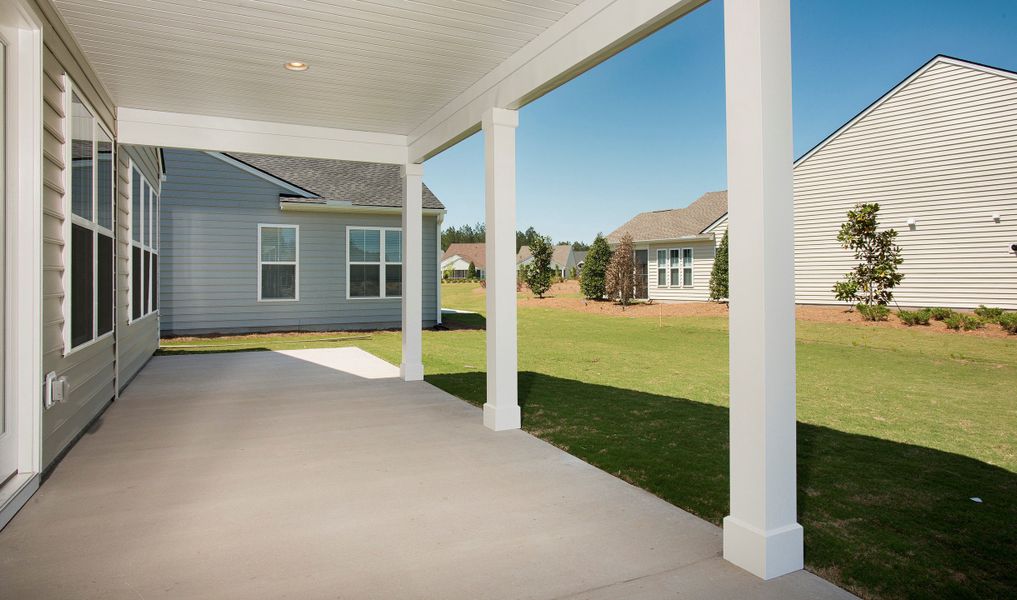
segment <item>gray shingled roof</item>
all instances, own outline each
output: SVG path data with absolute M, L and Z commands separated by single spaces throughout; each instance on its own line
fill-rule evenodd
M 332 200 L 349 202 L 357 206 L 402 207 L 402 182 L 399 165 L 361 162 L 239 153 L 228 153 L 231 157 L 279 179 L 283 180 L 314 195 L 320 200 Z M 425 184 L 423 191 L 423 207 L 429 209 L 444 209 L 443 205 Z
M 635 242 L 674 239 L 699 235 L 718 219 L 728 212 L 727 191 L 708 192 L 685 208 L 645 212 L 639 214 L 607 236 L 607 241 L 611 243 L 619 243 L 625 233 L 629 233 Z

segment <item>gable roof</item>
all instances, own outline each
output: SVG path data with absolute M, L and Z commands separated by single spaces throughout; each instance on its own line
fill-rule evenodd
M 938 65 L 945 64 L 967 68 L 972 70 L 996 75 L 1012 79 L 1017 79 L 1017 73 L 945 55 L 939 54 L 924 64 L 849 120 L 794 161 L 794 167 L 805 161 L 869 114 L 875 110 L 928 71 Z
M 552 263 L 561 266 L 566 265 L 572 246 L 567 244 L 562 244 L 554 247 L 551 259 Z M 532 252 L 527 244 L 520 247 L 515 261 L 519 264 L 533 257 Z
M 584 262 L 586 257 L 588 253 L 588 250 L 575 250 L 574 253 L 575 261 L 577 265 L 580 263 Z
M 486 265 L 486 243 L 451 243 L 442 256 L 442 262 L 454 256 L 458 256 L 467 262 L 472 262 L 477 269 L 484 269 Z
M 307 192 L 311 202 L 331 200 L 350 203 L 355 206 L 402 208 L 403 202 L 402 179 L 399 165 L 350 161 L 239 153 L 232 152 L 225 155 L 259 171 Z M 442 204 L 425 184 L 423 190 L 423 209 L 445 209 Z
M 685 208 L 654 211 L 640 213 L 606 237 L 608 243 L 619 243 L 625 233 L 629 233 L 635 242 L 675 239 L 700 235 L 728 211 L 727 190 L 706 193 Z

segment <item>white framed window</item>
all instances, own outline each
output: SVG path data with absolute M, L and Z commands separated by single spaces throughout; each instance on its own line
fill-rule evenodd
M 693 248 L 682 248 L 682 287 L 693 287 Z
M 299 301 L 299 225 L 258 224 L 258 302 Z
M 668 271 L 667 267 L 668 255 L 668 251 L 664 249 L 657 249 L 657 287 L 666 287 L 668 284 Z
M 65 127 L 69 128 L 66 145 L 68 189 L 71 193 L 64 195 L 65 213 L 71 217 L 65 220 L 65 287 L 64 310 L 65 354 L 112 334 L 115 326 L 115 254 L 114 214 L 115 168 L 113 138 L 94 115 L 94 111 L 68 81 L 68 87 Z
M 130 321 L 140 320 L 158 311 L 158 293 L 159 287 L 158 274 L 159 236 L 158 228 L 159 195 L 157 190 L 140 171 L 133 161 L 129 161 L 130 167 L 130 197 L 129 212 L 130 244 L 131 250 L 129 258 L 131 278 L 131 292 L 128 299 Z
M 402 228 L 370 227 L 361 227 L 347 226 L 347 299 L 400 298 L 402 290 Z
M 670 287 L 693 287 L 693 248 L 673 248 L 668 251 L 669 255 L 669 265 Z M 658 250 L 658 262 L 660 255 Z

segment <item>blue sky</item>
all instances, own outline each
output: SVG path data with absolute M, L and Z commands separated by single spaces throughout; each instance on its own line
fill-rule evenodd
M 517 223 L 521 229 L 531 225 L 555 240 L 591 240 L 598 231 L 609 232 L 639 211 L 686 206 L 704 192 L 726 188 L 723 31 L 723 4 L 716 0 L 522 109 L 517 137 Z M 792 53 L 795 156 L 805 152 L 938 53 L 1017 71 L 1017 1 L 1001 0 L 792 0 Z M 447 226 L 484 221 L 483 140 L 479 133 L 430 160 L 425 164 L 425 182 L 448 207 Z

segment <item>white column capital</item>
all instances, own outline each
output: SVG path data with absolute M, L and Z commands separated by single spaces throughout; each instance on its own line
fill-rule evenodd
M 515 110 L 493 107 L 485 111 L 482 118 L 482 128 L 488 130 L 495 126 L 517 128 L 519 123 L 518 112 L 519 111 Z
M 423 175 L 424 167 L 422 163 L 408 163 L 400 166 L 400 176 L 405 178 L 410 176 L 417 177 L 422 177 Z

